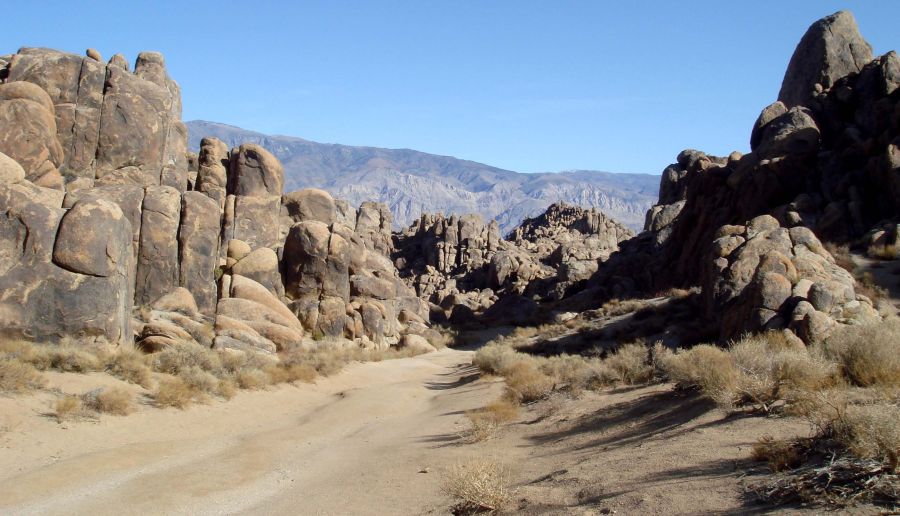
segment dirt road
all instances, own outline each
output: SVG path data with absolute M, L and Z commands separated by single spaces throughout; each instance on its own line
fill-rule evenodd
M 146 407 L 127 417 L 104 416 L 99 422 L 80 422 L 58 425 L 47 413 L 51 395 L 0 400 L 0 512 L 22 514 L 216 514 L 240 512 L 254 514 L 398 514 L 446 513 L 451 502 L 440 490 L 442 470 L 468 456 L 467 448 L 453 444 L 466 425 L 463 411 L 483 405 L 498 395 L 502 385 L 474 381 L 478 376 L 469 364 L 472 352 L 447 350 L 414 358 L 353 365 L 333 378 L 320 379 L 316 385 L 285 386 L 265 392 L 243 392 L 231 401 L 191 407 L 187 411 Z M 66 392 L 84 392 L 76 383 L 97 380 L 81 375 L 57 375 L 50 379 Z

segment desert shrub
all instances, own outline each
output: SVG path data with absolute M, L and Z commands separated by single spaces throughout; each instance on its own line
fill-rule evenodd
M 531 361 L 519 361 L 501 372 L 506 380 L 508 397 L 518 402 L 527 403 L 539 400 L 547 396 L 554 388 L 554 380 L 545 374 Z
M 184 380 L 179 377 L 174 377 L 161 380 L 157 388 L 154 398 L 155 404 L 159 407 L 173 407 L 182 409 L 190 405 L 194 400 L 195 392 Z
M 269 377 L 269 383 L 273 384 L 286 383 L 292 383 L 298 381 L 312 383 L 318 375 L 315 369 L 308 364 L 279 364 L 276 366 L 269 366 L 264 370 Z
M 46 369 L 51 369 L 66 372 L 73 372 L 84 373 L 98 371 L 104 369 L 104 364 L 100 358 L 94 353 L 86 349 L 79 348 L 72 345 L 61 345 L 55 346 L 41 346 L 42 351 L 39 364 L 46 364 Z
M 119 415 L 127 415 L 133 411 L 133 394 L 127 390 L 120 387 L 113 387 L 109 388 L 102 388 L 93 390 L 81 396 L 83 406 L 88 409 L 101 413 L 105 413 Z
M 514 420 L 518 414 L 518 405 L 507 399 L 501 399 L 479 409 L 467 411 L 466 415 L 472 425 L 471 434 L 472 441 L 482 441 L 494 435 L 504 424 Z
M 223 398 L 228 400 L 232 398 L 236 395 L 238 391 L 238 387 L 235 381 L 231 378 L 224 378 L 220 379 L 217 387 L 217 394 Z
M 621 380 L 627 384 L 635 384 L 649 381 L 653 375 L 653 368 L 649 360 L 649 350 L 645 344 L 639 342 L 635 343 L 626 344 L 620 347 L 604 361 L 616 372 Z
M 611 317 L 615 317 L 638 311 L 646 306 L 646 302 L 641 300 L 627 300 L 623 301 L 615 298 L 608 301 L 601 306 L 600 310 L 608 316 Z
M 17 357 L 0 353 L 0 391 L 5 392 L 25 392 L 45 386 L 46 380 L 39 371 L 30 364 L 22 361 Z
M 229 356 L 193 343 L 182 343 L 166 348 L 154 356 L 152 364 L 155 371 L 176 375 L 181 371 L 195 367 L 205 371 L 214 372 L 222 369 L 222 356 Z
M 457 513 L 489 511 L 499 511 L 510 501 L 512 494 L 508 486 L 508 473 L 504 468 L 493 461 L 481 459 L 475 459 L 466 463 L 462 463 L 450 468 L 445 476 L 442 487 L 444 492 L 458 500 Z
M 801 445 L 796 440 L 777 440 L 770 436 L 766 435 L 759 439 L 757 443 L 753 445 L 751 456 L 753 460 L 761 462 L 767 462 L 772 471 L 779 472 L 797 467 L 802 463 L 805 457 L 805 451 Z
M 895 260 L 898 256 L 898 250 L 896 246 L 889 244 L 881 246 L 877 246 L 873 248 L 869 248 L 867 253 L 870 257 L 882 260 Z
M 768 332 L 745 337 L 731 346 L 729 352 L 738 372 L 732 398 L 737 405 L 755 404 L 766 410 L 776 401 L 783 400 L 788 393 L 800 389 L 810 390 L 824 388 L 833 383 L 835 372 L 833 364 L 813 356 L 803 347 L 796 347 L 779 332 Z
M 537 336 L 539 332 L 537 327 L 532 326 L 522 327 L 516 327 L 513 331 L 510 336 L 517 339 L 526 339 L 531 338 Z
M 739 372 L 732 358 L 728 352 L 715 346 L 705 344 L 696 346 L 688 350 L 680 350 L 669 356 L 663 358 L 661 365 L 667 377 L 681 388 L 696 388 L 721 405 L 731 406 L 734 401 L 733 396 L 737 385 Z
M 874 302 L 880 300 L 890 297 L 888 291 L 877 283 L 874 276 L 871 272 L 867 271 L 855 277 L 856 281 L 855 290 L 857 294 L 861 294 L 867 297 Z
M 862 459 L 872 459 L 884 463 L 895 473 L 900 472 L 900 406 L 889 404 L 871 404 L 867 405 L 856 405 L 848 407 L 844 417 L 834 422 L 835 428 L 834 434 L 842 445 L 853 455 Z
M 145 388 L 150 388 L 152 381 L 152 375 L 147 363 L 146 356 L 140 352 L 130 349 L 120 349 L 108 359 L 106 369 L 110 374 L 125 381 L 139 385 Z
M 428 342 L 438 350 L 446 348 L 452 345 L 456 339 L 456 333 L 451 330 L 442 328 L 432 332 L 428 332 L 426 335 Z
M 837 374 L 833 363 L 819 355 L 808 352 L 805 347 L 797 345 L 780 332 L 769 332 L 761 334 L 746 336 L 725 350 L 709 345 L 702 345 L 673 354 L 662 353 L 655 361 L 670 379 L 683 387 L 695 387 L 717 403 L 725 407 L 752 405 L 767 411 L 777 402 L 792 398 L 797 391 L 823 389 L 835 384 Z
M 195 365 L 192 365 L 181 369 L 176 376 L 199 398 L 207 394 L 217 394 L 220 380 L 217 376 Z
M 876 324 L 846 326 L 835 331 L 825 344 L 824 353 L 838 362 L 842 373 L 850 382 L 863 387 L 877 386 L 890 387 L 900 386 L 900 318 L 893 317 Z
M 341 348 L 323 347 L 310 351 L 297 351 L 285 354 L 281 356 L 281 364 L 286 367 L 298 365 L 302 365 L 310 367 L 322 376 L 329 376 L 337 373 L 343 369 L 352 359 L 352 351 Z
M 72 395 L 64 395 L 57 399 L 54 406 L 54 414 L 58 422 L 61 423 L 65 421 L 77 419 L 83 415 L 83 405 L 80 397 Z
M 483 372 L 500 375 L 514 364 L 528 357 L 525 355 L 516 351 L 507 345 L 499 342 L 491 342 L 477 350 L 473 359 L 473 364 Z
M 270 382 L 269 374 L 259 369 L 245 369 L 238 372 L 236 376 L 236 380 L 238 385 L 241 389 L 256 390 L 262 389 L 268 386 Z
M 834 257 L 836 265 L 846 270 L 851 273 L 853 273 L 856 267 L 849 250 L 849 246 L 845 245 L 838 245 L 828 242 L 823 245 L 829 253 Z

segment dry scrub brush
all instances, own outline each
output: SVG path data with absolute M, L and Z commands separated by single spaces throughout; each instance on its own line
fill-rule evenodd
M 129 415 L 134 409 L 133 403 L 134 395 L 129 391 L 121 387 L 98 388 L 82 395 L 81 400 L 84 407 L 95 412 L 117 415 Z
M 829 387 L 837 381 L 836 366 L 815 352 L 811 352 L 801 345 L 795 345 L 780 332 L 774 331 L 745 337 L 726 349 L 710 345 L 699 345 L 689 349 L 661 355 L 657 359 L 666 376 L 681 388 L 695 388 L 724 408 L 751 406 L 767 412 L 778 402 L 783 401 L 797 391 L 819 389 Z
M 649 346 L 641 342 L 625 344 L 609 354 L 605 359 L 566 354 L 548 357 L 535 356 L 517 351 L 505 340 L 500 339 L 489 343 L 477 351 L 472 363 L 483 372 L 504 377 L 508 387 L 508 398 L 525 403 L 544 398 L 555 390 L 566 390 L 576 394 L 585 389 L 597 389 L 621 383 L 630 385 L 650 382 L 654 377 L 655 370 Z
M 512 492 L 509 486 L 509 474 L 506 468 L 491 460 L 481 459 L 475 459 L 464 463 L 457 464 L 449 469 L 444 478 L 442 488 L 444 492 L 459 501 L 456 507 L 456 513 L 471 513 L 487 511 L 493 512 L 502 510 L 507 503 L 511 500 Z
M 466 415 L 470 422 L 472 427 L 469 435 L 472 441 L 483 441 L 495 435 L 502 427 L 505 424 L 515 420 L 518 415 L 519 407 L 517 404 L 507 398 L 502 398 L 484 407 L 474 410 L 467 411 Z

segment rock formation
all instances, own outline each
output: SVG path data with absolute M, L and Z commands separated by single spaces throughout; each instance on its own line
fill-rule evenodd
M 871 60 L 871 49 L 858 33 L 852 15 L 844 11 L 815 22 L 799 44 L 789 65 L 778 101 L 764 109 L 751 130 L 751 153 L 717 157 L 687 149 L 662 173 L 659 203 L 648 212 L 644 233 L 623 244 L 620 252 L 614 253 L 590 282 L 590 290 L 602 298 L 663 290 L 670 287 L 703 285 L 706 316 L 719 327 L 722 338 L 731 338 L 743 331 L 788 326 L 807 342 L 820 341 L 832 322 L 871 317 L 871 302 L 853 291 L 853 278 L 835 266 L 833 259 L 818 240 L 849 244 L 866 235 L 873 226 L 886 227 L 898 219 L 900 161 L 894 159 L 900 138 L 900 60 L 894 52 Z M 824 291 L 830 292 L 830 299 L 824 302 Z
M 397 345 L 404 335 L 428 335 L 428 306 L 403 284 L 388 255 L 392 250 L 390 213 L 384 205 L 364 203 L 357 211 L 317 189 L 283 194 L 284 177 L 281 163 L 260 145 L 244 144 L 232 149 L 214 138 L 204 139 L 198 156 L 188 157 L 178 85 L 168 77 L 161 54 L 141 52 L 131 74 L 120 54 L 103 66 L 95 50 L 82 57 L 46 49 L 23 49 L 5 61 L 5 82 L 0 85 L 0 270 L 0 327 L 8 334 L 46 342 L 66 337 L 128 345 L 134 342 L 149 352 L 190 340 L 209 347 L 273 353 L 281 350 L 313 347 L 317 338 L 349 339 L 365 346 Z

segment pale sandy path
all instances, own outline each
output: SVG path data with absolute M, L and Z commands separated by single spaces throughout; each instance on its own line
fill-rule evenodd
M 446 350 L 414 358 L 352 365 L 334 378 L 321 379 L 317 385 L 285 386 L 273 391 L 242 393 L 231 401 L 193 407 L 185 411 L 145 407 L 129 417 L 104 417 L 99 423 L 81 422 L 61 426 L 51 419 L 34 415 L 48 409 L 49 397 L 0 398 L 0 424 L 8 427 L 0 436 L 0 514 L 211 514 L 234 513 L 271 514 L 401 514 L 446 513 L 451 501 L 440 492 L 441 472 L 472 452 L 455 444 L 457 434 L 466 428 L 463 411 L 483 405 L 496 397 L 502 387 L 499 383 L 473 382 L 476 372 L 470 368 L 471 352 Z M 57 382 L 73 381 L 70 374 Z

